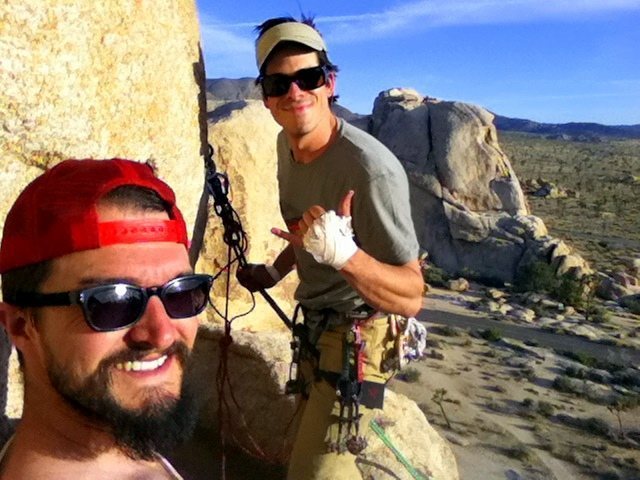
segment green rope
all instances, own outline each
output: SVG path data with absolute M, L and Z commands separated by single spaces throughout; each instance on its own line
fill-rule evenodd
M 415 480 L 433 480 L 432 477 L 426 477 L 415 469 L 399 450 L 395 447 L 389 438 L 386 434 L 384 429 L 377 423 L 375 419 L 372 419 L 369 424 L 371 428 L 379 437 L 383 442 L 394 454 L 398 460 L 407 470 Z

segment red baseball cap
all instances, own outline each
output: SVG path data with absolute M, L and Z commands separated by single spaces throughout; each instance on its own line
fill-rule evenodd
M 176 205 L 174 192 L 168 185 L 156 177 L 150 165 L 123 159 L 97 160 L 65 160 L 32 181 L 20 194 L 10 210 L 5 221 L 0 252 L 0 273 L 59 257 L 75 252 L 94 249 L 113 244 L 163 241 L 181 243 L 188 247 L 186 226 L 182 215 Z M 145 187 L 154 191 L 167 205 L 170 220 L 139 220 L 99 222 L 96 206 L 101 197 L 116 188 L 125 185 Z

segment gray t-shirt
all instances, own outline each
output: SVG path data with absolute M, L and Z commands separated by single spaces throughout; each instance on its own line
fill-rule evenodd
M 322 206 L 327 210 L 337 210 L 340 202 L 349 190 L 355 190 L 352 206 L 352 222 L 356 241 L 360 248 L 381 262 L 394 265 L 402 265 L 418 257 L 418 245 L 410 212 L 408 181 L 403 167 L 394 155 L 374 137 L 339 119 L 337 139 L 321 156 L 309 164 L 295 163 L 285 133 L 281 132 L 277 141 L 278 163 L 278 176 L 281 214 L 289 228 L 293 228 L 306 210 L 314 204 Z M 340 312 L 348 311 L 365 303 L 337 270 L 331 267 L 317 263 L 310 254 L 296 247 L 295 252 L 300 283 L 294 296 L 302 305 L 312 310 L 331 308 Z

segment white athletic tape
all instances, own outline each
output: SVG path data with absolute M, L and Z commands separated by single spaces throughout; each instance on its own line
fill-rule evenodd
M 331 266 L 338 270 L 342 269 L 348 261 L 356 252 L 358 248 L 353 239 L 353 230 L 351 226 L 351 216 L 338 216 L 333 210 L 329 210 L 314 221 L 303 237 L 303 243 L 305 250 L 309 252 L 317 262 Z

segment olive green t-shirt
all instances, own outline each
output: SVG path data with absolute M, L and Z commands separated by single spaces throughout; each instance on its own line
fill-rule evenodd
M 418 257 L 418 245 L 410 212 L 408 181 L 403 167 L 394 155 L 374 137 L 339 119 L 337 138 L 321 156 L 310 163 L 304 164 L 295 162 L 284 132 L 280 133 L 277 144 L 278 160 L 278 177 L 281 213 L 287 225 L 292 228 L 308 208 L 317 204 L 328 210 L 337 210 L 341 200 L 349 190 L 354 190 L 352 209 L 352 222 L 356 242 L 361 249 L 381 262 L 394 265 L 402 265 Z M 295 248 L 296 264 L 300 282 L 295 294 L 295 299 L 308 309 L 315 310 L 330 308 L 340 312 L 348 311 L 365 303 L 337 270 L 332 267 L 320 264 L 308 253 L 302 249 Z

